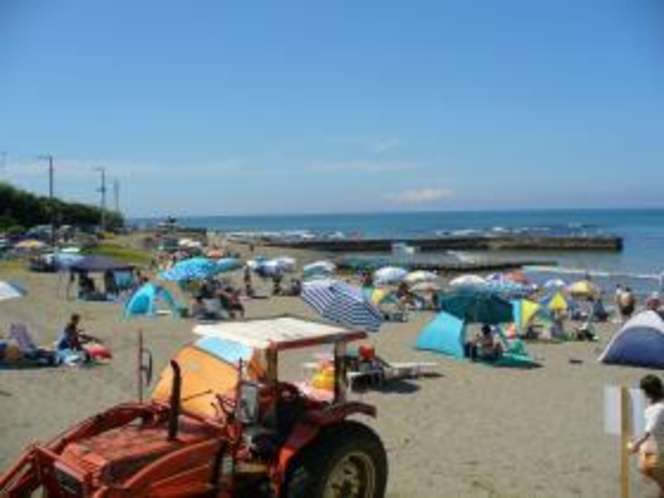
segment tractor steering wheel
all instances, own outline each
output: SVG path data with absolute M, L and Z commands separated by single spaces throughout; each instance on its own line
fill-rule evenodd
M 217 394 L 216 397 L 218 406 L 227 419 L 229 419 L 235 416 L 235 414 L 237 403 L 234 397 L 229 396 L 224 394 Z
M 301 394 L 300 390 L 294 385 L 290 383 L 284 382 L 280 382 L 277 387 L 277 395 L 279 401 L 283 401 L 287 403 L 291 403 L 300 398 Z

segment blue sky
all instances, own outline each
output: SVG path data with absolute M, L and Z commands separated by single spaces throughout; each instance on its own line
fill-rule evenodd
M 259 1 L 1 0 L 0 5 L 0 153 L 0 177 L 36 192 L 47 193 L 46 163 L 35 158 L 48 152 L 56 157 L 56 194 L 78 201 L 97 202 L 99 175 L 93 167 L 105 166 L 109 180 L 120 180 L 122 206 L 129 215 L 302 213 L 449 209 L 664 206 L 662 175 L 664 163 L 664 5 L 658 0 L 411 0 Z

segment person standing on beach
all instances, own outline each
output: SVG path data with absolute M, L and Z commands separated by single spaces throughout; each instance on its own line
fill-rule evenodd
M 618 299 L 618 305 L 621 315 L 623 322 L 627 321 L 632 315 L 635 309 L 636 302 L 635 297 L 630 287 L 626 287 L 621 293 Z
M 628 444 L 628 449 L 631 453 L 639 455 L 639 471 L 654 481 L 659 487 L 659 497 L 664 498 L 664 459 L 662 455 L 664 451 L 664 386 L 660 378 L 654 375 L 647 375 L 640 381 L 640 387 L 648 401 L 649 405 L 645 410 L 645 434 L 639 439 Z

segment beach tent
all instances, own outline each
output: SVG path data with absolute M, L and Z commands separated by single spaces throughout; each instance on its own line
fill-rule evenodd
M 419 334 L 416 344 L 416 349 L 433 351 L 451 356 L 460 359 L 465 357 L 464 347 L 466 332 L 466 325 L 463 320 L 445 312 L 441 312 Z
M 451 314 L 442 312 L 419 333 L 415 348 L 421 350 L 426 350 L 447 355 L 459 359 L 465 359 L 465 349 L 467 326 L 465 322 Z M 493 361 L 479 360 L 487 364 L 498 367 L 532 368 L 540 365 L 528 355 L 522 342 L 517 339 L 513 341 L 507 339 L 498 327 L 498 335 L 504 346 L 504 352 L 498 360 Z
M 152 283 L 147 283 L 141 287 L 136 291 L 125 305 L 124 314 L 125 317 L 152 316 L 159 314 L 160 309 L 160 305 L 165 306 L 172 316 L 178 315 L 178 307 L 170 292 L 166 289 Z
M 598 360 L 604 363 L 637 366 L 664 369 L 664 319 L 657 312 L 648 310 L 638 314 L 625 323 L 609 343 Z
M 552 319 L 549 312 L 540 304 L 527 299 L 512 300 L 513 311 L 515 323 L 518 335 L 524 335 L 527 329 L 531 325 L 536 324 L 544 326 L 547 325 L 551 325 Z
M 121 271 L 130 271 L 134 269 L 133 265 L 115 260 L 107 257 L 95 255 L 89 255 L 74 264 L 70 266 L 70 271 L 77 273 L 87 272 L 92 273 L 102 273 L 108 271 L 116 272 Z
M 184 409 L 209 417 L 218 417 L 217 393 L 233 397 L 235 393 L 236 385 L 240 377 L 239 365 L 240 359 L 245 366 L 242 378 L 246 380 L 256 380 L 264 373 L 264 367 L 261 361 L 259 351 L 221 338 L 205 336 L 180 350 L 174 358 L 180 366 L 185 381 L 182 385 L 181 401 Z M 172 389 L 172 368 L 165 368 L 152 394 L 152 399 L 163 402 L 168 402 Z

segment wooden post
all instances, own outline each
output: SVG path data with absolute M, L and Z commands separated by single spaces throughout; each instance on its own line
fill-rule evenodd
M 621 498 L 630 498 L 631 493 L 630 486 L 630 454 L 627 447 L 631 439 L 631 429 L 632 425 L 630 396 L 628 388 L 621 386 L 620 389 L 621 415 L 621 435 L 620 439 L 621 451 Z
M 143 403 L 143 370 L 144 372 L 143 363 L 143 333 L 142 329 L 139 329 L 138 334 L 138 352 L 137 356 L 138 392 L 138 399 L 139 403 Z

